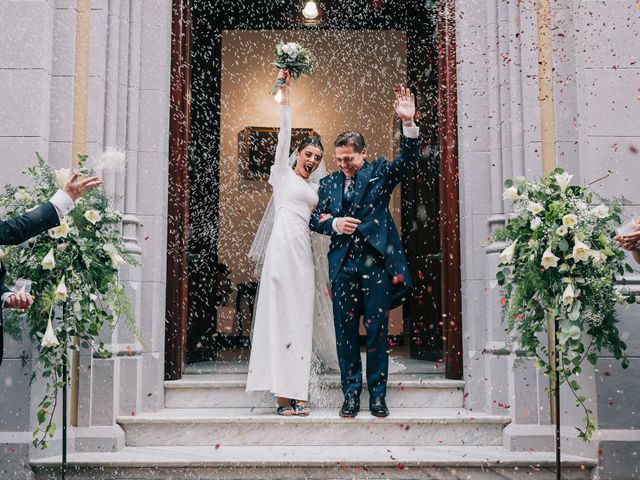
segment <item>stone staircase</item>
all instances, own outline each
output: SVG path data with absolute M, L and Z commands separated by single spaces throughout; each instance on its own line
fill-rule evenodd
M 502 431 L 510 417 L 469 411 L 464 408 L 464 382 L 445 379 L 433 374 L 407 372 L 390 376 L 387 398 L 392 415 L 383 419 L 372 417 L 367 410 L 368 399 L 364 394 L 362 400 L 363 410 L 356 419 L 342 419 L 336 414 L 342 399 L 338 375 L 327 375 L 321 380 L 326 392 L 309 417 L 282 418 L 275 414 L 271 395 L 245 393 L 246 373 L 224 370 L 186 375 L 182 380 L 165 382 L 165 410 L 117 418 L 126 435 L 126 449 L 113 453 L 77 453 L 69 455 L 71 470 L 66 477 L 97 480 L 133 478 L 138 479 L 357 479 L 389 478 L 408 479 L 514 479 L 518 478 L 555 479 L 553 453 L 511 452 L 503 447 Z M 564 479 L 588 479 L 594 462 L 584 458 L 565 456 Z M 37 479 L 55 478 L 60 457 L 49 457 L 32 462 Z

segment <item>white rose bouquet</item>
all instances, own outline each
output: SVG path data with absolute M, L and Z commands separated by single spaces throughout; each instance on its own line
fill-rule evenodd
M 293 42 L 280 43 L 275 47 L 276 60 L 272 65 L 279 70 L 283 69 L 288 71 L 292 78 L 296 80 L 303 74 L 310 76 L 312 75 L 315 61 L 309 50 L 300 44 Z M 275 84 L 272 90 L 272 94 L 276 94 L 281 84 Z
M 620 224 L 623 202 L 599 199 L 586 187 L 570 186 L 572 176 L 560 168 L 535 182 L 520 180 L 507 180 L 504 198 L 514 201 L 515 212 L 505 228 L 494 232 L 493 241 L 506 241 L 506 247 L 499 256 L 497 281 L 504 291 L 502 302 L 509 330 L 521 347 L 537 357 L 537 365 L 548 375 L 553 376 L 553 366 L 549 364 L 547 347 L 541 340 L 540 332 L 547 332 L 547 316 L 558 322 L 559 328 L 557 332 L 559 368 L 558 373 L 560 383 L 567 382 L 579 405 L 585 410 L 585 429 L 579 429 L 579 437 L 588 441 L 595 429 L 590 410 L 585 406 L 586 398 L 579 393 L 580 387 L 574 377 L 580 374 L 582 363 L 585 359 L 595 365 L 600 351 L 608 350 L 626 367 L 630 364 L 626 354 L 626 344 L 621 340 L 616 323 L 616 304 L 633 303 L 637 300 L 626 287 L 618 290 L 617 285 L 624 282 L 623 274 L 634 270 L 625 261 L 625 254 L 613 239 Z
M 41 345 L 34 361 L 46 383 L 44 397 L 37 407 L 38 426 L 34 430 L 33 445 L 44 449 L 55 433 L 55 425 L 52 421 L 59 390 L 68 379 L 62 377 L 62 360 L 75 345 L 68 345 L 70 337 L 77 337 L 81 346 L 93 349 L 97 356 L 110 356 L 98 337 L 106 323 L 112 330 L 120 319 L 124 319 L 129 329 L 142 342 L 128 298 L 118 279 L 118 267 L 124 263 L 136 264 L 135 260 L 127 253 L 120 233 L 121 215 L 110 208 L 110 202 L 103 189 L 94 189 L 75 202 L 76 206 L 60 225 L 20 245 L 4 247 L 3 260 L 9 272 L 8 284 L 20 278 L 31 279 L 35 302 L 28 312 L 8 311 L 4 331 L 18 339 L 27 334 Z M 0 197 L 0 207 L 3 215 L 19 215 L 46 202 L 65 183 L 72 173 L 70 169 L 53 170 L 39 155 L 37 164 L 24 172 L 31 178 L 31 187 L 7 185 Z M 80 173 L 89 176 L 94 173 L 83 166 L 86 157 L 81 157 Z

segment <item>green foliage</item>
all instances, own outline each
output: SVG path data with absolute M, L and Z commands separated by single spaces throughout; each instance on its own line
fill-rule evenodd
M 555 378 L 554 367 L 548 363 L 547 346 L 540 340 L 546 337 L 548 318 L 558 325 L 557 336 L 558 376 L 561 383 L 566 382 L 585 413 L 585 427 L 579 430 L 579 439 L 590 440 L 595 428 L 591 411 L 585 406 L 586 399 L 577 393 L 581 388 L 576 378 L 585 359 L 595 366 L 600 351 L 610 351 L 625 369 L 628 362 L 625 343 L 621 339 L 616 324 L 616 304 L 635 303 L 636 299 L 628 290 L 617 290 L 625 272 L 633 272 L 633 268 L 625 262 L 625 254 L 614 239 L 625 201 L 600 199 L 586 187 L 568 186 L 571 176 L 561 169 L 557 169 L 536 182 L 521 180 L 506 180 L 505 198 L 513 200 L 515 211 L 505 228 L 496 231 L 492 239 L 510 244 L 501 254 L 496 279 L 505 295 L 504 311 L 509 331 L 522 348 L 538 358 L 537 365 L 550 377 Z
M 7 283 L 11 284 L 20 278 L 31 279 L 35 302 L 27 312 L 6 315 L 7 333 L 19 339 L 26 335 L 40 343 L 50 321 L 59 345 L 41 346 L 34 364 L 45 381 L 44 396 L 36 411 L 38 425 L 33 433 L 33 446 L 45 449 L 56 428 L 52 420 L 57 403 L 58 392 L 68 380 L 62 376 L 62 363 L 67 360 L 68 349 L 78 349 L 77 343 L 69 341 L 75 337 L 78 343 L 92 348 L 95 355 L 104 357 L 110 355 L 98 338 L 106 323 L 112 330 L 119 319 L 123 319 L 130 330 L 140 340 L 140 335 L 130 303 L 123 287 L 118 280 L 118 266 L 126 263 L 136 265 L 135 261 L 126 251 L 120 231 L 122 216 L 110 208 L 111 202 L 102 189 L 94 189 L 78 200 L 75 207 L 56 229 L 52 229 L 20 245 L 3 248 L 2 254 L 9 273 Z M 7 185 L 4 193 L 0 195 L 0 208 L 5 216 L 17 216 L 46 202 L 64 183 L 69 172 L 64 169 L 55 171 L 38 155 L 37 164 L 24 170 L 30 181 L 31 187 Z M 43 261 L 48 254 L 54 257 L 55 267 L 44 269 Z M 86 157 L 80 157 L 80 173 L 86 176 L 94 174 L 83 165 Z M 62 278 L 67 289 L 64 295 L 59 289 Z

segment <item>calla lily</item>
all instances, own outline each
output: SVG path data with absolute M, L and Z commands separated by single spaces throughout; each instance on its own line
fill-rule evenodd
M 536 215 L 541 212 L 545 210 L 544 209 L 543 205 L 537 202 L 529 202 L 527 206 L 527 210 L 531 212 L 532 214 Z
M 546 270 L 551 267 L 557 267 L 558 265 L 559 257 L 554 255 L 550 248 L 547 248 L 543 254 L 541 264 L 544 268 Z
M 56 265 L 53 248 L 51 248 L 42 261 L 42 268 L 46 270 L 52 270 L 54 269 Z
M 556 229 L 556 233 L 560 236 L 565 236 L 568 232 L 568 228 L 564 225 L 562 225 Z
M 87 210 L 84 214 L 84 218 L 88 221 L 94 225 L 102 219 L 101 214 L 96 210 Z
M 47 347 L 54 347 L 59 345 L 59 342 L 54 332 L 52 324 L 51 319 L 49 319 L 44 335 L 41 342 L 41 346 L 46 348 Z
M 568 172 L 564 172 L 561 174 L 557 174 L 555 175 L 555 179 L 559 186 L 563 194 L 565 192 L 568 187 L 570 182 L 573 177 L 574 176 L 567 173 Z
M 575 292 L 572 285 L 570 283 L 565 289 L 562 295 L 562 301 L 564 305 L 570 305 L 573 303 L 575 296 Z
M 62 169 L 54 170 L 57 186 L 62 190 L 68 182 L 71 176 L 71 172 L 72 172 L 70 168 L 64 168 Z
M 55 239 L 60 238 L 66 238 L 71 230 L 67 221 L 63 220 L 58 226 L 51 229 L 49 229 L 48 233 L 50 237 Z
M 56 301 L 66 301 L 67 297 L 67 290 L 65 282 L 65 278 L 64 275 L 63 275 L 56 289 L 55 296 Z
M 506 264 L 512 262 L 515 251 L 517 240 L 516 239 L 513 243 L 499 254 L 499 259 L 500 259 L 502 263 Z
M 609 209 L 607 206 L 603 205 L 599 205 L 595 207 L 589 212 L 598 218 L 602 219 L 606 218 L 609 214 Z
M 576 262 L 581 261 L 585 262 L 588 261 L 591 255 L 592 251 L 587 245 L 580 241 L 581 240 L 576 239 L 574 245 L 572 254 L 573 258 Z
M 562 219 L 563 225 L 567 227 L 568 228 L 575 226 L 578 220 L 578 217 L 574 214 L 566 214 L 568 215 L 564 215 Z
M 113 268 L 117 268 L 126 263 L 125 259 L 119 254 L 115 246 L 111 244 L 104 244 L 102 248 L 110 256 Z

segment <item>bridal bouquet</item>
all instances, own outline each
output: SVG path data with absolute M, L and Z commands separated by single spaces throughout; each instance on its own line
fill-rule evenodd
M 633 272 L 632 267 L 625 263 L 625 254 L 613 239 L 621 222 L 622 202 L 599 199 L 586 187 L 570 186 L 572 176 L 560 168 L 535 182 L 520 180 L 507 180 L 503 197 L 514 202 L 515 212 L 505 228 L 495 232 L 492 240 L 508 242 L 508 246 L 500 253 L 497 280 L 504 292 L 502 302 L 510 331 L 521 347 L 537 357 L 537 366 L 553 379 L 554 367 L 549 364 L 547 347 L 541 340 L 540 332 L 547 332 L 547 317 L 560 322 L 557 333 L 558 381 L 567 383 L 576 400 L 576 404 L 584 409 L 586 427 L 579 430 L 579 438 L 589 440 L 595 428 L 590 410 L 586 407 L 586 398 L 579 393 L 580 386 L 575 378 L 581 371 L 581 364 L 585 359 L 595 365 L 600 351 L 607 350 L 627 368 L 629 362 L 616 323 L 616 304 L 633 303 L 637 300 L 626 287 L 618 288 L 625 272 Z
M 310 76 L 313 74 L 314 63 L 314 59 L 309 50 L 300 44 L 292 42 L 280 43 L 275 47 L 276 60 L 273 64 L 274 68 L 287 70 L 293 79 L 297 80 L 302 74 Z M 276 84 L 273 88 L 272 93 L 276 93 L 280 85 Z
M 110 208 L 110 203 L 103 189 L 94 189 L 76 201 L 76 207 L 58 226 L 20 245 L 7 247 L 0 251 L 0 255 L 9 272 L 8 285 L 20 279 L 30 279 L 35 302 L 25 314 L 14 310 L 5 321 L 6 332 L 19 339 L 26 333 L 40 344 L 39 353 L 34 360 L 33 381 L 38 371 L 45 381 L 44 397 L 37 407 L 38 425 L 34 431 L 33 446 L 47 448 L 47 439 L 54 436 L 56 427 L 52 421 L 59 390 L 67 380 L 62 374 L 62 363 L 67 354 L 67 348 L 78 349 L 76 344 L 68 344 L 68 338 L 77 337 L 80 346 L 93 349 L 96 356 L 108 356 L 109 352 L 98 338 L 106 323 L 112 330 L 121 317 L 136 337 L 140 336 L 128 298 L 117 276 L 119 265 L 137 263 L 126 251 L 120 232 L 121 214 Z M 64 187 L 72 172 L 68 169 L 53 170 L 39 155 L 37 164 L 24 171 L 30 179 L 31 187 L 7 185 L 0 197 L 0 208 L 13 216 L 22 214 L 44 203 L 60 188 Z M 87 177 L 94 174 L 83 165 L 87 157 L 82 157 L 79 172 Z

